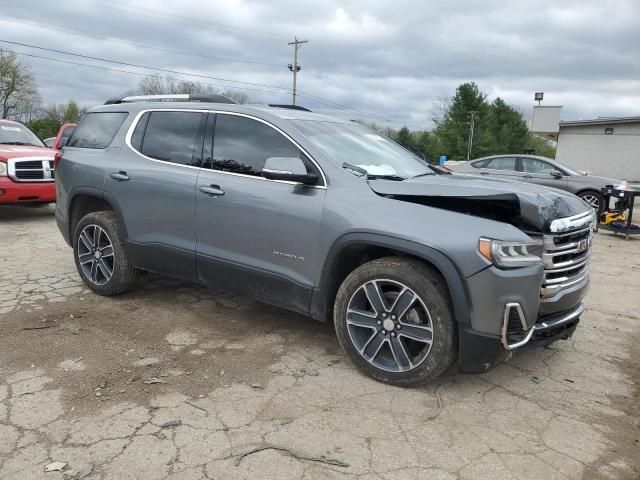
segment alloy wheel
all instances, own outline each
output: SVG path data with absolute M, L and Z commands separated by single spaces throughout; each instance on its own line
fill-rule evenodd
M 365 283 L 358 288 L 349 300 L 346 316 L 347 328 L 351 341 L 361 356 L 374 367 L 391 372 L 404 372 L 414 369 L 424 362 L 431 349 L 434 334 L 432 321 L 429 311 L 422 300 L 412 289 L 397 281 L 384 279 L 377 279 Z
M 94 224 L 90 224 L 83 228 L 78 239 L 77 254 L 79 264 L 84 275 L 90 282 L 96 285 L 103 285 L 110 281 L 113 274 L 114 262 L 114 251 L 112 243 L 105 230 L 99 226 Z
M 598 197 L 594 195 L 588 194 L 586 194 L 581 197 L 584 201 L 588 203 L 596 212 L 599 212 L 600 205 L 600 201 Z

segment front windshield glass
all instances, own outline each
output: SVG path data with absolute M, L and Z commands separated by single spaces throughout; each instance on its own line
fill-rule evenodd
M 40 147 L 45 147 L 44 143 L 36 135 L 23 125 L 16 123 L 0 123 L 0 144 L 28 145 L 32 145 Z
M 394 142 L 374 131 L 357 124 L 350 124 L 318 121 L 298 120 L 293 122 L 296 127 L 316 146 L 322 150 L 334 163 L 341 167 L 345 163 L 356 166 L 366 171 L 369 176 L 393 176 L 409 178 L 419 175 L 434 174 L 433 170 L 424 161 Z

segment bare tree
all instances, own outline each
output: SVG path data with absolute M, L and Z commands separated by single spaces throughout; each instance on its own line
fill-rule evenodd
M 172 76 L 166 75 L 153 74 L 143 78 L 139 83 L 137 89 L 129 93 L 132 95 L 148 95 L 171 94 L 191 94 L 196 95 L 219 94 L 226 96 L 236 103 L 243 104 L 248 103 L 249 98 L 244 92 L 228 90 L 221 91 L 215 87 L 200 82 L 185 80 L 179 80 Z
M 12 118 L 22 119 L 31 115 L 39 102 L 38 92 L 29 66 L 21 63 L 14 52 L 0 48 L 0 105 L 3 119 Z

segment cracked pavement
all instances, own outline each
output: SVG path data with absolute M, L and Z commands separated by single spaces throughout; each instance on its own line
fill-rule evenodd
M 301 479 L 451 480 L 512 479 L 640 479 L 640 294 L 640 242 L 597 233 L 587 310 L 573 339 L 517 355 L 487 375 L 461 375 L 452 370 L 435 383 L 416 389 L 402 389 L 378 383 L 357 372 L 341 352 L 330 326 L 220 290 L 214 291 L 149 274 L 139 277 L 135 291 L 116 298 L 101 298 L 88 292 L 76 273 L 71 252 L 56 229 L 52 208 L 0 208 L 0 479 Z M 66 464 L 62 471 L 45 472 L 45 465 L 58 461 Z

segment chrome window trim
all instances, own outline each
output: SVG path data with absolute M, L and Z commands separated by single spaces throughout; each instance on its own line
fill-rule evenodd
M 27 157 L 18 157 L 7 159 L 7 176 L 16 183 L 44 183 L 48 182 L 50 183 L 56 181 L 52 173 L 54 169 L 50 167 L 49 162 L 54 162 L 54 157 L 40 156 L 31 156 Z M 33 169 L 33 171 L 43 171 L 43 179 L 21 179 L 16 176 L 16 163 L 26 162 L 27 161 L 41 161 L 42 169 Z
M 307 151 L 285 132 L 276 126 L 262 119 L 249 114 L 219 110 L 203 109 L 167 108 L 152 108 L 142 110 L 136 114 L 125 136 L 125 143 L 129 149 L 147 160 L 164 164 L 187 168 L 207 170 L 221 174 L 255 179 L 260 181 L 264 181 L 294 185 L 301 185 L 297 182 L 281 180 L 273 180 L 258 176 L 229 172 L 201 167 L 180 164 L 152 158 L 142 153 L 132 146 L 131 139 L 134 131 L 143 115 L 149 112 L 179 112 L 208 113 L 239 116 L 258 121 L 274 129 L 294 145 L 307 156 L 320 173 L 324 185 L 307 185 L 304 187 L 311 188 L 326 189 L 328 184 L 326 177 L 324 172 L 318 163 Z

